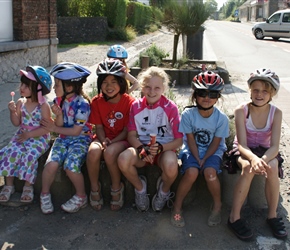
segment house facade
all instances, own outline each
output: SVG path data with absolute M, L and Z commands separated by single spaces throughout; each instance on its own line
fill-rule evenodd
M 19 77 L 19 70 L 24 68 L 28 65 L 39 65 L 45 67 L 53 65 L 57 63 L 57 46 L 58 42 L 57 35 L 57 13 L 56 0 L 0 0 L 0 15 L 1 15 L 0 30 L 0 84 L 13 81 Z
M 246 21 L 244 22 L 251 21 L 255 22 L 258 21 L 262 21 L 266 19 L 272 14 L 276 11 L 278 10 L 290 8 L 290 0 L 247 0 L 244 4 L 239 7 L 239 19 L 242 21 Z

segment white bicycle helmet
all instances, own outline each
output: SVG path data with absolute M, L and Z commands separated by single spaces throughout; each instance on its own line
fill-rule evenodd
M 248 82 L 249 89 L 253 81 L 257 80 L 261 80 L 269 82 L 275 90 L 275 94 L 279 91 L 280 85 L 279 77 L 274 72 L 269 69 L 268 69 L 263 68 L 255 70 L 253 73 L 251 73 L 250 77 L 247 82 Z

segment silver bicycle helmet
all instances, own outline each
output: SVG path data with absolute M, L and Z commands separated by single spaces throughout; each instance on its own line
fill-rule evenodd
M 253 73 L 251 73 L 250 77 L 247 82 L 248 82 L 249 89 L 253 81 L 257 80 L 261 80 L 269 82 L 275 90 L 275 94 L 279 91 L 280 85 L 279 77 L 274 72 L 269 69 L 268 69 L 263 68 L 255 70 Z

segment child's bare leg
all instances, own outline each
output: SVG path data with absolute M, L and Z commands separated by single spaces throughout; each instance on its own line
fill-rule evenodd
M 99 181 L 99 177 L 100 165 L 102 153 L 102 147 L 100 143 L 101 142 L 92 142 L 89 148 L 86 160 L 86 164 L 90 181 L 91 189 L 91 191 L 95 192 L 99 192 L 100 191 Z M 96 195 L 90 194 L 92 200 L 99 201 L 101 198 L 101 194 Z M 97 209 L 99 210 L 102 206 L 100 204 Z
M 76 173 L 69 170 L 66 170 L 66 173 L 69 178 L 73 184 L 76 190 L 76 195 L 77 195 L 82 198 L 86 196 L 84 182 L 84 178 L 82 173 Z
M 166 151 L 164 152 L 163 152 L 159 159 L 158 165 L 162 170 L 162 175 L 161 175 L 163 183 L 162 187 L 162 191 L 165 193 L 169 192 L 171 186 L 175 180 L 178 174 L 178 169 L 177 158 L 175 152 L 171 151 Z
M 121 142 L 117 142 L 110 145 L 104 152 L 104 157 L 106 164 L 107 167 L 111 177 L 111 183 L 112 181 L 111 190 L 114 191 L 120 191 L 122 187 L 121 180 L 121 172 L 119 168 L 117 163 L 117 159 L 120 153 L 126 149 L 126 148 L 125 144 Z M 112 195 L 112 201 L 119 201 L 120 199 L 121 193 L 117 194 L 119 195 Z M 111 209 L 114 210 L 119 210 L 121 207 L 121 205 L 117 205 L 111 204 Z
M 278 167 L 278 163 L 276 159 L 274 159 L 267 164 L 271 167 L 269 168 L 271 169 L 267 168 L 267 177 L 265 187 L 265 193 L 268 205 L 268 218 L 276 218 L 277 216 L 277 210 L 279 199 L 279 186 Z
M 121 153 L 118 158 L 118 164 L 119 168 L 123 174 L 127 179 L 135 188 L 138 192 L 143 190 L 143 185 L 139 177 L 138 178 L 138 173 L 136 167 L 137 163 L 139 168 L 145 165 L 145 163 L 140 160 L 136 153 L 136 151 L 134 148 L 130 147 Z
M 206 168 L 204 171 L 204 176 L 207 183 L 207 186 L 211 195 L 213 199 L 214 204 L 213 205 L 212 211 L 219 212 L 221 211 L 222 204 L 221 199 L 221 191 L 220 182 L 219 180 L 215 169 L 210 167 L 211 168 Z
M 193 184 L 196 180 L 198 176 L 198 172 L 199 173 L 197 168 L 188 168 L 185 173 L 182 177 L 180 181 L 177 189 L 176 196 L 174 204 L 174 211 L 178 213 L 181 212 L 182 208 L 183 201 L 186 196 L 190 190 Z
M 42 189 L 41 193 L 44 194 L 46 194 L 50 192 L 50 188 L 55 178 L 55 176 L 57 172 L 59 165 L 57 162 L 49 162 L 44 168 L 42 175 Z
M 235 186 L 233 196 L 233 202 L 231 211 L 230 216 L 230 222 L 232 223 L 239 219 L 240 219 L 240 212 L 246 198 L 248 194 L 252 180 L 253 180 L 255 174 L 254 173 L 250 173 L 250 166 L 249 161 L 242 159 L 242 157 L 238 157 L 238 164 L 242 167 L 242 171 L 240 176 Z

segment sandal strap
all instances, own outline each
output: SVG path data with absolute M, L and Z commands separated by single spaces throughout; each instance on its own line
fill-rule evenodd
M 111 189 L 111 194 L 112 196 L 116 196 L 119 195 L 119 200 L 117 201 L 111 200 L 110 203 L 111 205 L 115 205 L 120 207 L 121 208 L 123 206 L 124 202 L 124 185 L 125 184 L 121 183 L 121 188 L 119 190 L 115 191 Z

